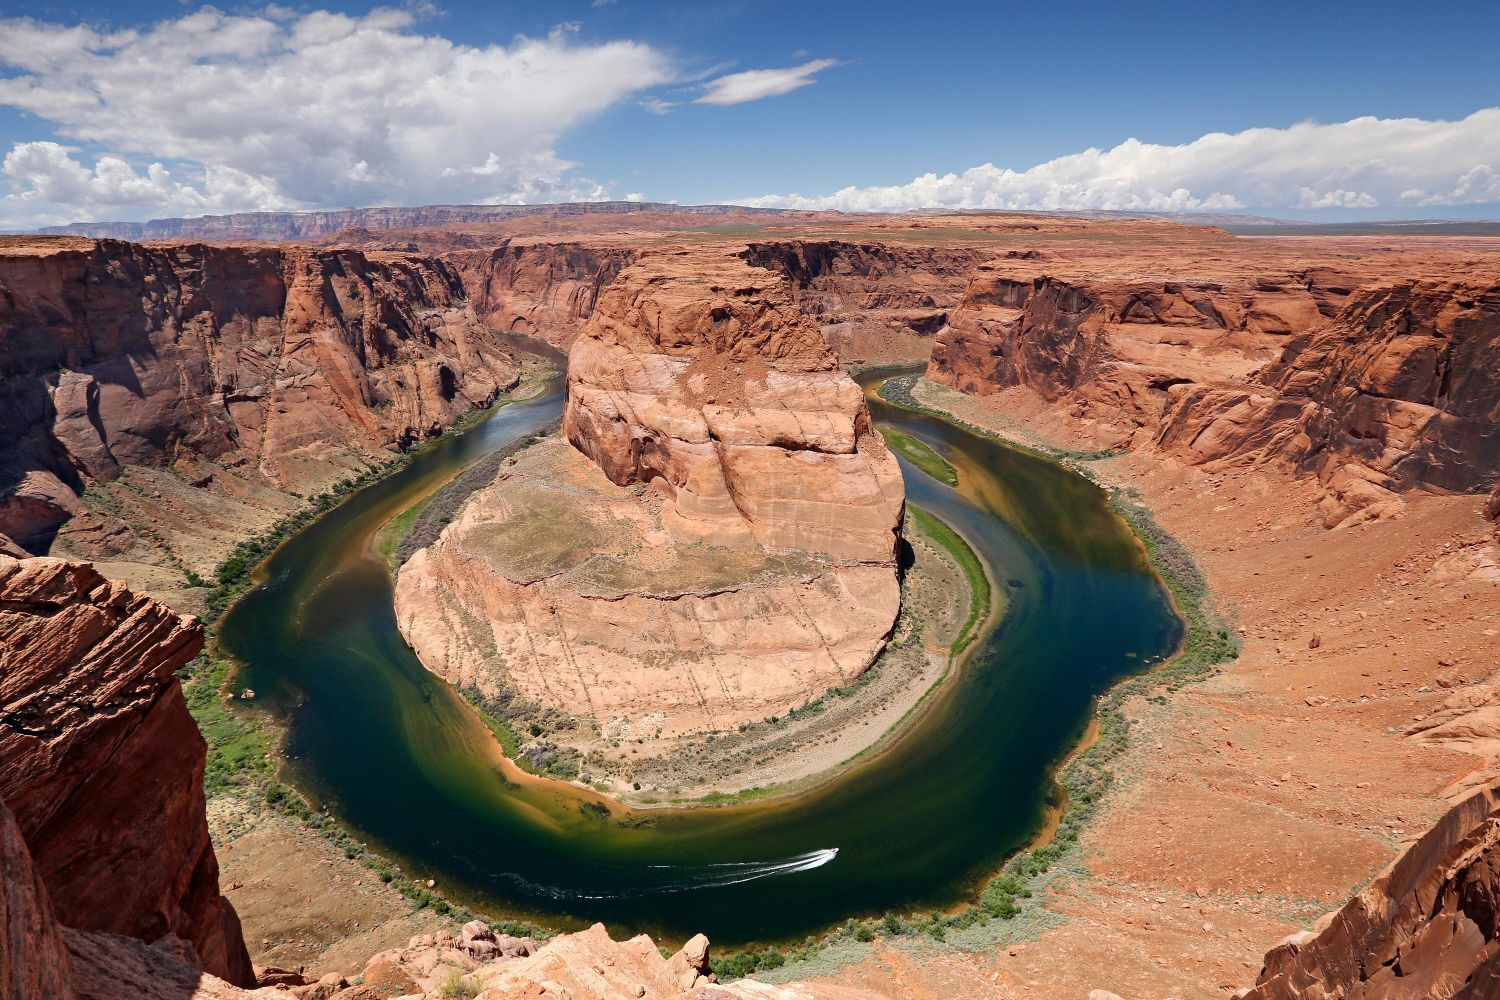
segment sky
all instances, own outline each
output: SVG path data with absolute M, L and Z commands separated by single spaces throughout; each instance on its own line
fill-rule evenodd
M 1228 212 L 1293 219 L 1500 218 L 1500 3 L 1433 0 L 1427 3 L 1028 2 L 944 3 L 587 0 L 208 6 L 174 0 L 82 4 L 5 0 L 0 15 L 0 228 L 21 229 L 67 222 L 357 206 L 623 199 L 871 211 L 953 208 Z

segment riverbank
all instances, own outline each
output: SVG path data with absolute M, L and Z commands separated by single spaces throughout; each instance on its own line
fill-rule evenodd
M 1016 589 L 1016 595 L 1035 613 L 1054 606 L 1051 601 L 1041 603 L 1029 595 L 1042 595 L 1044 581 L 1053 580 L 1058 586 L 1056 600 L 1061 602 L 1060 607 L 1074 607 L 1083 615 L 1098 615 L 1096 610 L 1110 605 L 1087 597 L 1089 587 L 1097 587 L 1100 595 L 1115 594 L 1139 604 L 1139 609 L 1127 616 L 1128 620 L 1115 623 L 1098 632 L 1100 645 L 1092 647 L 1109 656 L 1114 670 L 1128 669 L 1123 652 L 1132 648 L 1164 652 L 1170 651 L 1171 635 L 1161 630 L 1167 626 L 1165 620 L 1144 630 L 1136 630 L 1139 623 L 1161 617 L 1156 604 L 1159 600 L 1131 549 L 1129 533 L 1110 527 L 1108 517 L 1095 493 L 1077 480 L 1041 463 L 1019 456 L 1011 457 L 969 435 L 946 436 L 939 425 L 926 426 L 898 420 L 901 426 L 941 444 L 944 449 L 959 448 L 953 454 L 963 458 L 960 471 L 986 499 L 978 507 L 957 500 L 951 492 L 935 484 L 923 487 L 924 477 L 912 486 L 922 503 L 934 503 L 949 516 L 954 517 L 986 547 L 987 559 L 997 559 L 1007 570 L 1006 586 L 1010 588 L 1032 587 L 1028 590 Z M 363 680 L 357 689 L 335 679 L 330 689 L 324 682 L 337 662 L 336 652 L 345 640 L 333 638 L 334 645 L 326 650 L 296 624 L 303 610 L 314 611 L 309 601 L 318 602 L 316 613 L 321 617 L 352 625 L 363 621 L 355 611 L 370 606 L 371 596 L 388 586 L 386 567 L 373 559 L 366 541 L 383 524 L 426 493 L 425 479 L 406 477 L 410 482 L 393 482 L 375 486 L 367 496 L 363 494 L 337 519 L 317 527 L 294 549 L 290 546 L 273 561 L 271 568 L 285 583 L 257 594 L 257 613 L 240 621 L 239 641 L 255 641 L 259 651 L 253 660 L 273 667 L 256 686 L 269 690 L 282 685 L 281 676 L 309 694 L 308 700 L 297 709 L 300 718 L 311 718 L 307 713 L 335 709 L 346 719 L 376 718 L 365 711 L 356 711 L 350 703 L 351 697 L 369 702 L 372 697 L 383 699 L 370 705 L 386 705 L 387 695 L 377 693 L 373 685 L 378 679 L 364 659 L 336 669 L 352 671 Z M 899 790 L 902 794 L 913 793 L 921 797 L 932 784 L 922 782 L 917 772 L 931 773 L 932 769 L 925 761 L 934 754 L 945 761 L 959 762 L 958 781 L 973 778 L 977 768 L 988 767 L 1003 780 L 1012 773 L 1017 761 L 1025 759 L 1025 746 L 1041 745 L 1037 741 L 1042 740 L 1049 749 L 1057 742 L 1059 756 L 1066 752 L 1064 731 L 1042 721 L 1039 711 L 1045 712 L 1053 675 L 1044 665 L 1049 663 L 1049 649 L 1057 642 L 1046 637 L 1059 635 L 1055 629 L 1046 627 L 1044 619 L 1042 629 L 1016 635 L 1034 635 L 1042 643 L 1018 646 L 1014 655 L 1001 654 L 996 663 L 1004 665 L 998 677 L 1006 679 L 1004 688 L 990 687 L 983 703 L 987 705 L 995 690 L 1008 692 L 1000 703 L 969 714 L 980 721 L 978 730 L 965 723 L 960 727 L 950 725 L 930 733 L 932 739 L 906 740 L 904 753 L 885 762 L 885 766 L 866 768 L 833 791 L 845 797 L 852 791 L 863 789 L 872 803 L 891 803 L 890 793 Z M 852 934 L 873 936 L 893 921 L 902 932 L 935 937 L 972 931 L 996 920 L 1014 920 L 1020 910 L 1032 908 L 1019 903 L 1030 890 L 1018 875 L 997 880 L 981 905 L 958 913 L 946 913 L 931 917 L 898 915 L 871 922 L 856 922 L 850 925 Z M 932 817 L 956 804 L 968 816 L 974 807 L 980 808 L 985 821 L 953 825 L 954 832 L 962 831 L 966 826 L 989 842 L 988 849 L 994 851 L 995 830 L 1004 830 L 1005 844 L 1027 842 L 1043 819 L 1027 789 L 1014 789 L 1028 794 L 1017 797 L 1014 810 L 1004 804 L 1010 801 L 1009 795 L 966 795 L 951 803 L 931 803 L 924 814 Z M 851 844 L 867 851 L 882 851 L 893 838 L 900 840 L 901 832 L 893 830 L 874 839 L 860 839 L 860 830 L 870 830 L 869 824 L 883 822 L 874 812 L 854 828 L 844 821 L 846 810 L 836 807 L 828 818 L 838 826 L 823 834 L 815 834 L 818 842 L 844 847 L 847 856 L 852 854 Z M 797 821 L 786 828 L 783 845 L 768 845 L 760 835 L 751 843 L 730 849 L 756 851 L 752 856 L 766 857 L 768 852 L 804 850 L 807 837 L 805 830 L 807 814 L 824 808 L 821 801 L 825 796 L 814 796 L 796 805 Z M 713 816 L 718 810 L 686 810 L 664 815 L 660 821 L 667 836 L 661 843 L 661 849 L 669 853 L 657 856 L 676 862 L 690 846 L 686 841 L 680 842 L 673 831 L 679 828 L 689 831 L 702 824 L 695 820 L 689 827 L 688 816 Z M 389 738 L 355 731 L 348 734 L 342 743 L 363 748 L 350 759 L 359 762 L 358 774 L 369 774 L 371 770 L 370 752 L 396 748 Z M 319 596 L 325 581 L 334 582 L 338 577 L 328 575 L 328 566 L 347 566 L 361 574 L 360 579 L 367 580 L 368 591 L 339 586 L 337 603 L 328 604 Z M 474 781 L 479 775 L 467 773 L 476 766 L 471 753 L 464 753 L 463 760 L 453 757 L 453 778 L 459 788 L 476 789 Z M 1106 574 L 1076 580 L 1066 575 L 1074 571 L 1070 567 L 1088 564 L 1091 559 L 1101 559 L 1100 567 L 1113 567 L 1126 577 Z M 764 807 L 757 803 L 753 810 L 721 820 L 707 818 L 706 824 L 737 823 L 736 816 L 753 815 L 767 807 L 764 818 L 776 822 L 786 810 L 777 806 Z M 1075 524 L 1094 526 L 1080 534 L 1049 537 L 1045 549 L 1028 556 L 1026 548 L 1049 531 L 1070 532 Z M 995 725 L 996 711 L 1004 717 L 1006 700 L 1015 701 L 1019 698 L 1019 703 L 1032 706 L 1007 725 Z M 1085 669 L 1093 660 L 1092 656 L 1069 652 L 1058 663 L 1060 670 Z M 809 889 L 815 885 L 810 880 L 798 879 L 798 885 L 778 886 L 765 902 L 785 908 L 784 894 L 806 883 Z M 1087 698 L 1076 698 L 1062 717 L 1069 720 L 1077 718 L 1080 728 L 1085 723 Z M 838 911 L 849 912 L 847 901 L 840 903 L 825 891 L 816 890 L 824 905 L 836 907 L 832 917 L 820 917 L 832 923 L 841 917 Z M 406 757 L 394 758 L 388 753 L 378 769 L 383 776 L 395 773 L 392 769 L 406 766 Z M 268 633 L 261 623 L 287 621 L 292 627 L 285 640 L 274 637 L 280 633 Z M 954 860 L 971 865 L 988 855 L 972 852 L 967 846 Z M 615 922 L 641 919 L 631 911 L 637 904 L 631 904 L 608 919 Z M 445 720 L 451 713 L 442 703 L 453 700 L 443 697 L 425 697 Z M 965 763 L 964 751 L 974 751 L 992 744 L 999 748 Z M 550 864 L 537 875 L 547 878 L 562 876 L 566 870 Z M 413 664 L 413 670 L 399 668 L 419 685 L 425 685 L 420 668 Z M 392 692 L 407 699 L 419 693 L 407 689 L 404 679 Z M 919 894 L 935 884 L 925 874 L 913 888 Z M 952 720 L 956 725 L 964 710 L 958 705 L 973 706 L 974 700 L 965 698 L 951 705 L 960 712 Z M 426 768 L 441 766 L 445 775 L 450 765 L 447 757 L 420 765 Z M 471 725 L 445 728 L 468 741 Z M 308 664 L 293 673 L 283 673 L 283 664 L 304 661 Z M 378 657 L 388 657 L 394 653 L 387 644 L 376 647 Z M 1009 497 L 1003 492 L 1007 483 L 1018 484 L 1019 493 Z M 600 821 L 584 810 L 585 830 Z M 982 471 L 991 468 L 1007 471 L 986 479 Z M 998 638 L 1002 649 L 1013 633 L 1008 630 Z M 865 869 L 846 869 L 842 857 L 839 870 L 854 875 Z M 420 824 L 416 835 L 430 837 L 426 824 Z M 380 620 L 376 618 L 369 625 L 382 637 Z M 1029 671 L 1017 668 L 1023 663 L 1031 663 L 1041 668 Z M 1040 759 L 1025 765 L 1027 773 L 1044 762 Z M 585 878 L 591 888 L 595 883 L 594 876 L 585 874 L 573 878 Z M 1073 511 L 1073 516 L 1057 519 L 1059 510 Z M 333 772 L 319 770 L 320 780 L 326 781 Z M 493 838 L 486 836 L 475 843 L 494 844 Z M 1014 733 L 1035 730 L 1041 729 L 1024 737 L 1015 737 Z M 882 902 L 877 900 L 868 910 L 880 911 Z M 1125 580 L 1132 590 L 1122 592 L 1118 588 Z M 316 589 L 304 590 L 301 584 L 305 580 Z M 997 814 L 989 810 L 997 807 L 1011 811 Z M 991 827 L 992 816 L 1005 826 Z M 569 821 L 564 813 L 559 816 L 565 822 L 577 823 L 577 818 Z M 423 817 L 432 815 L 430 810 L 418 810 Z M 997 517 L 995 511 L 1004 511 L 1006 520 Z M 988 492 L 996 488 L 1003 490 L 999 496 Z M 635 836 L 647 836 L 648 826 Z M 944 907 L 950 903 L 951 896 L 942 900 Z M 698 923 L 701 917 L 693 916 L 690 923 Z M 691 924 L 679 921 L 676 926 L 687 927 Z M 976 692 L 984 691 L 986 685 L 978 685 Z M 601 872 L 600 877 L 612 877 L 606 872 Z M 910 856 L 903 847 L 901 856 Z M 544 805 L 544 799 L 537 799 L 538 805 Z M 986 652 L 993 660 L 996 653 Z M 358 801 L 344 797 L 345 802 Z M 639 825 L 631 819 L 632 828 Z M 986 849 L 976 844 L 977 851 Z M 996 762 L 1011 761 L 1010 765 Z
M 1231 610 L 1242 654 L 1203 682 L 1130 693 L 1115 706 L 1131 735 L 1113 754 L 1111 790 L 1037 898 L 1041 917 L 1014 938 L 918 948 L 902 937 L 878 940 L 869 956 L 823 972 L 826 979 L 920 999 L 953 996 L 1073 1000 L 1098 987 L 1134 997 L 1218 998 L 1253 981 L 1264 951 L 1342 900 L 1388 861 L 1403 835 L 1425 828 L 1445 807 L 1440 794 L 1482 761 L 1450 747 L 1421 745 L 1402 733 L 1457 687 L 1479 682 L 1495 668 L 1492 646 L 1500 619 L 1493 543 L 1473 497 L 1415 497 L 1401 519 L 1328 533 L 1314 522 L 1315 504 L 1308 485 L 1269 468 L 1206 474 L 1151 454 L 1099 453 L 1112 434 L 1092 424 L 1068 421 L 1046 401 L 1022 389 L 975 399 L 923 380 L 914 388 L 915 401 L 1021 445 L 1074 462 L 1145 512 L 1190 553 L 1217 602 Z
M 820 692 L 786 713 L 724 729 L 672 738 L 636 738 L 611 728 L 612 719 L 564 716 L 551 706 L 530 704 L 516 697 L 497 699 L 468 686 L 460 691 L 495 735 L 507 757 L 524 769 L 599 792 L 633 809 L 690 804 L 711 805 L 799 794 L 832 779 L 910 726 L 915 711 L 955 669 L 957 656 L 982 625 L 997 622 L 1004 604 L 977 556 L 958 534 L 930 514 L 909 508 L 906 533 L 911 555 L 902 580 L 902 609 L 890 639 L 873 664 L 851 684 Z M 420 504 L 420 515 L 399 514 L 391 523 L 408 525 L 408 535 L 397 545 L 398 558 L 432 541 L 474 492 L 489 486 L 503 465 L 523 480 L 536 462 L 524 452 L 556 428 L 549 428 L 487 457 Z
M 181 676 L 188 705 L 207 743 L 205 786 L 210 831 L 220 863 L 221 883 L 237 908 L 255 964 L 306 968 L 314 974 L 358 967 L 374 952 L 405 943 L 412 935 L 453 928 L 474 914 L 444 896 L 441 888 L 407 874 L 324 813 L 313 811 L 301 794 L 280 780 L 283 732 L 266 713 L 251 711 L 233 679 L 232 665 L 211 646 Z M 240 541 L 219 566 L 213 580 L 199 582 L 211 643 L 213 622 L 252 584 L 257 567 L 286 539 L 360 489 L 395 473 L 418 455 L 469 429 L 499 406 L 535 398 L 551 371 L 542 363 L 527 364 L 525 377 L 511 392 L 485 409 L 468 412 L 442 435 L 340 483 L 258 535 Z M 512 924 L 511 933 L 543 935 L 534 925 Z

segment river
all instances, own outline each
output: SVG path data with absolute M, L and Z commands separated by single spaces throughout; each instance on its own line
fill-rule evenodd
M 988 876 L 1041 829 L 1055 786 L 1050 773 L 1087 727 L 1094 697 L 1115 681 L 1174 650 L 1182 629 L 1135 539 L 1096 486 L 1058 465 L 1000 445 L 948 422 L 871 400 L 876 419 L 928 444 L 959 470 L 959 487 L 946 486 L 901 462 L 909 499 L 954 526 L 974 547 L 1008 601 L 1004 620 L 981 636 L 960 670 L 929 699 L 919 717 L 876 753 L 811 792 L 726 807 L 601 811 L 596 795 L 551 781 L 507 779 L 486 726 L 446 684 L 424 670 L 396 630 L 390 574 L 373 541 L 383 524 L 476 459 L 543 426 L 561 413 L 562 387 L 554 381 L 539 398 L 496 408 L 483 422 L 424 449 L 402 470 L 360 491 L 286 542 L 262 567 L 263 580 L 221 622 L 217 641 L 239 664 L 235 685 L 257 689 L 256 703 L 287 725 L 285 777 L 376 849 L 458 901 L 490 914 L 522 916 L 565 929 L 603 919 L 614 933 L 643 930 L 676 940 L 701 930 L 719 945 L 795 940 L 853 916 L 945 907 L 972 897 Z

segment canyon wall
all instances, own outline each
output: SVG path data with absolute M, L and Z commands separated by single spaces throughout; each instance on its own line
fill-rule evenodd
M 0 465 L 0 532 L 34 551 L 45 551 L 63 523 L 83 510 L 77 499 L 90 484 L 112 481 L 124 467 L 209 462 L 280 491 L 317 491 L 386 450 L 438 433 L 468 407 L 486 403 L 518 377 L 514 360 L 464 303 L 462 282 L 449 265 L 413 255 L 194 245 L 152 248 L 110 241 L 0 239 L 0 436 L 9 442 Z M 94 537 L 121 536 L 125 526 L 93 526 Z M 107 557 L 107 546 L 84 554 Z
M 1291 340 L 1279 358 L 1263 370 L 1245 390 L 1186 385 L 1174 395 L 1159 436 L 1159 447 L 1212 469 L 1233 463 L 1282 462 L 1316 475 L 1326 492 L 1321 508 L 1328 526 L 1377 515 L 1399 503 L 1399 493 L 1421 489 L 1443 492 L 1483 492 L 1493 484 L 1500 466 L 1500 284 L 1405 282 L 1359 289 L 1334 318 Z
M 592 318 L 570 352 L 564 436 L 528 450 L 471 500 L 433 546 L 414 555 L 401 570 L 397 587 L 398 622 L 427 667 L 498 705 L 556 708 L 587 722 L 564 736 L 587 748 L 600 734 L 645 741 L 725 728 L 786 711 L 858 676 L 882 648 L 900 607 L 896 549 L 904 492 L 896 460 L 873 429 L 862 395 L 794 300 L 785 277 L 718 252 L 645 254 L 603 290 Z
M 592 314 L 602 288 L 610 283 L 635 255 L 632 250 L 575 243 L 507 244 L 498 247 L 446 252 L 443 257 L 459 277 L 466 297 L 480 319 L 492 329 L 535 336 L 563 349 L 569 346 Z
M 1265 463 L 1317 478 L 1325 493 L 1320 510 L 1328 528 L 1382 515 L 1400 507 L 1400 494 L 1413 490 L 1481 492 L 1495 483 L 1500 454 L 1500 281 L 1405 280 L 1326 268 L 1242 267 L 1238 273 L 1195 282 L 1112 281 L 1053 276 L 1035 267 L 998 262 L 980 267 L 934 348 L 928 378 L 973 395 L 991 395 L 1019 386 L 1054 405 L 1106 447 L 1145 449 L 1215 471 Z
M 945 247 L 837 240 L 794 240 L 750 243 L 741 255 L 749 264 L 778 271 L 788 276 L 800 307 L 819 324 L 825 340 L 844 362 L 908 361 L 927 355 L 934 337 L 947 323 L 949 311 L 958 305 L 973 267 L 990 256 L 992 251 L 971 247 Z
M 99 576 L 89 565 L 44 558 L 19 560 L 0 555 L 0 799 L 13 815 L 57 923 L 78 931 L 116 934 L 152 943 L 170 935 L 187 943 L 201 967 L 232 983 L 251 984 L 254 980 L 235 911 L 219 893 L 217 864 L 206 823 L 203 787 L 205 745 L 187 709 L 175 672 L 202 649 L 202 632 L 196 623 Z M 36 947 L 50 947 L 44 934 Z
M 1340 909 L 1326 916 L 1311 930 L 1295 934 L 1268 953 L 1255 987 L 1243 995 L 1243 1000 L 1299 1000 L 1310 996 L 1335 1000 L 1422 1000 L 1439 997 L 1454 1000 L 1484 1000 L 1500 995 L 1500 793 L 1487 788 L 1455 806 L 1375 880 Z

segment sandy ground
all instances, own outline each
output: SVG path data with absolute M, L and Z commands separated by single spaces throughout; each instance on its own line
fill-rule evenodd
M 209 803 L 209 819 L 220 867 L 220 885 L 240 916 L 247 945 L 255 965 L 307 970 L 312 979 L 329 972 L 347 973 L 360 969 L 375 952 L 406 945 L 412 936 L 455 926 L 454 922 L 426 909 L 419 910 L 364 865 L 349 860 L 330 841 L 301 824 L 256 808 L 222 795 Z
M 1265 951 L 1364 885 L 1444 810 L 1443 790 L 1483 763 L 1469 754 L 1423 745 L 1403 735 L 1404 726 L 1431 712 L 1452 690 L 1488 677 L 1500 664 L 1500 574 L 1493 538 L 1477 497 L 1417 497 L 1393 520 L 1330 532 L 1314 523 L 1314 486 L 1265 469 L 1212 476 L 1153 457 L 1131 455 L 1089 464 L 1099 479 L 1135 487 L 1163 526 L 1194 550 L 1217 598 L 1244 636 L 1244 653 L 1217 677 L 1169 696 L 1165 705 L 1137 701 L 1126 708 L 1135 723 L 1109 807 L 1083 839 L 1092 878 L 1060 882 L 1047 905 L 1067 919 L 1035 940 L 983 955 L 882 943 L 871 957 L 830 978 L 900 997 L 1086 998 L 1092 988 L 1110 989 L 1128 1000 L 1222 998 L 1254 981 Z M 1060 417 L 1021 389 L 990 400 L 945 397 L 963 418 L 1028 441 L 1081 450 L 1095 445 L 1087 433 L 1067 433 Z

